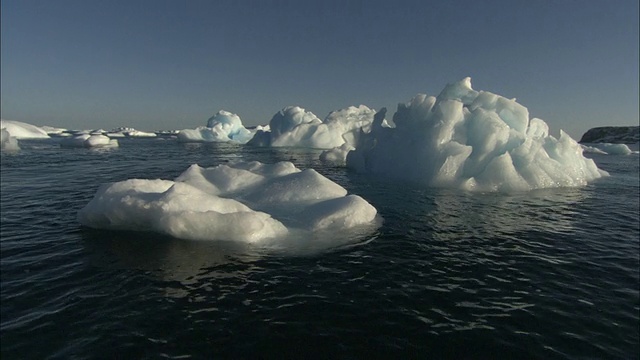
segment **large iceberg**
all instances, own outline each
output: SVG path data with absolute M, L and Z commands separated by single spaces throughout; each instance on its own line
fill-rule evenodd
M 352 145 L 356 143 L 361 129 L 368 131 L 376 111 L 362 105 L 358 107 L 352 106 L 344 109 L 331 112 L 322 122 L 315 114 L 297 106 L 289 106 L 274 115 L 269 124 L 270 131 L 258 131 L 248 144 L 256 146 L 289 147 L 300 147 L 322 149 L 330 149 L 339 147 L 345 144 Z
M 9 133 L 11 137 L 18 139 L 35 139 L 50 138 L 46 131 L 39 127 L 26 123 L 18 121 L 8 120 L 1 119 L 0 122 L 0 129 L 5 129 Z
M 235 142 L 244 144 L 252 138 L 253 132 L 245 128 L 239 116 L 227 111 L 221 110 L 208 120 L 206 127 L 198 127 L 195 129 L 186 129 L 180 130 L 177 136 L 179 141 L 184 142 Z
M 370 132 L 361 134 L 354 150 L 347 154 L 347 166 L 360 172 L 373 173 L 438 187 L 453 187 L 467 190 L 488 191 L 517 191 L 541 188 L 580 186 L 607 174 L 597 168 L 593 160 L 584 157 L 581 146 L 562 130 L 559 139 L 549 135 L 549 128 L 543 120 L 537 118 L 529 119 L 528 109 L 513 100 L 489 92 L 472 90 L 470 77 L 458 82 L 450 84 L 436 97 L 419 94 L 405 104 L 400 103 L 393 118 L 396 128 L 388 128 L 381 126 L 387 109 L 381 110 L 374 119 Z
M 85 226 L 101 229 L 153 231 L 179 238 L 195 240 L 227 240 L 254 243 L 262 243 L 295 237 L 309 240 L 319 233 L 329 234 L 328 239 L 344 236 L 346 230 L 364 227 L 375 227 L 377 210 L 358 195 L 348 195 L 344 188 L 311 169 L 301 171 L 289 162 L 266 164 L 258 162 L 238 162 L 209 168 L 193 165 L 173 181 L 133 179 L 104 185 L 98 190 L 94 197 L 78 214 L 78 221 Z

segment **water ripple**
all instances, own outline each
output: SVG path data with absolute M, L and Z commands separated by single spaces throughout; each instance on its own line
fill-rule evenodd
M 191 145 L 131 140 L 110 152 L 68 151 L 27 142 L 25 152 L 2 156 L 0 249 L 2 358 L 232 358 L 279 357 L 375 358 L 420 357 L 448 358 L 493 357 L 518 358 L 633 358 L 639 356 L 639 235 L 637 159 L 604 160 L 611 177 L 581 189 L 560 189 L 508 195 L 464 193 L 417 188 L 408 184 L 366 181 L 344 169 L 326 167 L 317 160 L 317 152 L 288 149 L 248 149 L 235 145 Z M 357 243 L 321 251 L 291 252 L 260 249 L 240 244 L 183 241 L 146 233 L 93 231 L 79 228 L 74 213 L 87 203 L 100 183 L 133 178 L 173 178 L 194 162 L 208 167 L 236 158 L 269 162 L 292 159 L 301 168 L 312 167 L 373 203 L 385 219 L 378 233 Z

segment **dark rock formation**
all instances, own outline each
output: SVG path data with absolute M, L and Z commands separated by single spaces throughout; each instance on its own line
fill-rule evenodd
M 640 142 L 640 126 L 620 126 L 616 127 L 599 127 L 590 129 L 584 134 L 579 142 L 582 143 L 603 143 L 634 144 Z

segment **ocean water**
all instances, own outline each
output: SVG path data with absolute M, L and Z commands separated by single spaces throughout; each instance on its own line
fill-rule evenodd
M 22 141 L 20 152 L 2 153 L 0 198 L 1 359 L 133 358 L 341 358 L 636 358 L 640 357 L 639 235 L 639 155 L 621 156 L 592 155 L 597 164 L 612 175 L 579 189 L 556 189 L 513 194 L 469 193 L 420 187 L 354 174 L 343 168 L 328 167 L 317 160 L 319 152 L 310 150 L 260 149 L 226 144 L 182 144 L 172 140 L 122 139 L 119 148 L 106 150 L 62 149 L 50 141 Z M 273 250 L 224 242 L 184 241 L 150 233 L 101 231 L 80 227 L 75 213 L 89 202 L 100 184 L 133 178 L 173 179 L 193 163 L 207 167 L 238 159 L 267 162 L 292 161 L 300 168 L 313 168 L 373 204 L 385 221 L 377 231 L 350 244 L 321 249 Z

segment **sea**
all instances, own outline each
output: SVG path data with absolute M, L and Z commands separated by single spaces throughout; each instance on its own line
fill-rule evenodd
M 1 154 L 0 290 L 1 332 L 1 359 L 438 359 L 636 359 L 640 357 L 639 154 L 622 156 L 587 154 L 610 175 L 581 188 L 561 188 L 518 193 L 474 193 L 424 187 L 361 174 L 319 162 L 317 150 L 259 148 L 221 143 L 184 144 L 171 139 L 122 139 L 117 149 L 63 149 L 53 140 L 20 141 L 21 150 Z M 383 223 L 375 232 L 336 247 L 296 251 L 277 250 L 221 241 L 186 241 L 152 233 L 97 230 L 81 227 L 76 217 L 102 184 L 128 179 L 174 179 L 192 164 L 209 167 L 237 160 L 265 162 L 291 161 L 300 169 L 312 168 L 376 206 Z

